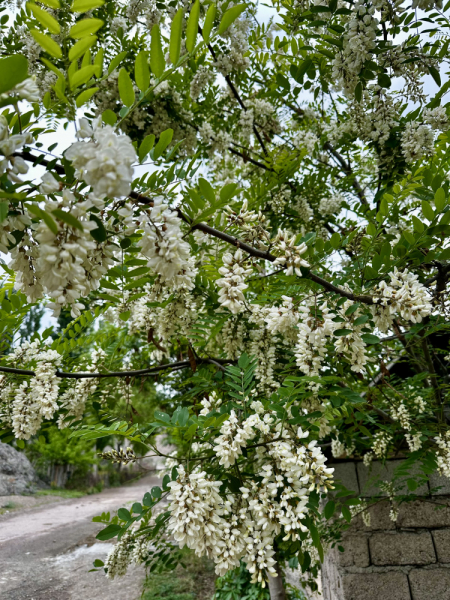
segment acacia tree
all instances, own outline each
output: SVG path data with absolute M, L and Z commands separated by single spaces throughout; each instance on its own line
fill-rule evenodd
M 258 3 L 88 0 L 43 0 L 12 8 L 1 20 L 0 103 L 3 110 L 0 123 L 0 249 L 7 257 L 3 265 L 1 414 L 4 440 L 23 444 L 51 420 L 89 440 L 114 435 L 145 445 L 153 455 L 165 455 L 155 445 L 155 435 L 167 431 L 178 443 L 178 451 L 167 457 L 167 475 L 131 510 L 98 517 L 107 524 L 99 539 L 119 538 L 105 564 L 108 577 L 121 576 L 132 561 L 156 568 L 174 568 L 179 557 L 176 543 L 213 558 L 219 575 L 245 562 L 254 582 L 269 583 L 273 598 L 284 598 L 281 573 L 289 560 L 297 560 L 312 587 L 325 547 L 337 541 L 341 525 L 359 511 L 367 518 L 366 503 L 343 490 L 323 507 L 333 482 L 332 457 L 363 457 L 365 464 L 397 454 L 408 457 L 401 470 L 413 498 L 419 480 L 435 470 L 450 477 L 450 435 L 448 427 L 447 286 L 450 275 L 449 223 L 448 82 L 440 83 L 449 59 L 447 6 L 433 0 L 274 1 L 271 21 L 261 25 Z M 10 343 L 29 311 L 41 302 L 54 312 L 70 309 L 73 319 L 56 341 L 48 337 L 49 330 L 11 349 Z M 133 422 L 133 391 L 153 376 L 170 388 L 166 412 L 156 412 L 152 423 Z M 45 136 L 57 126 L 73 133 L 48 147 Z M 105 456 L 125 463 L 140 459 L 130 448 Z M 119 398 L 130 408 L 120 420 L 111 408 Z M 396 519 L 396 483 L 385 483 Z

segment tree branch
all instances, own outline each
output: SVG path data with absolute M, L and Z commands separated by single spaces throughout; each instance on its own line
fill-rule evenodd
M 174 371 L 191 367 L 190 361 L 186 360 L 147 368 L 145 369 L 130 371 L 120 371 L 105 373 L 90 373 L 86 372 L 70 373 L 60 371 L 56 371 L 56 376 L 60 378 L 78 379 L 95 378 L 124 377 L 131 377 L 141 375 L 152 375 L 168 369 Z M 35 372 L 31 370 L 27 370 L 10 367 L 0 366 L 0 372 L 28 376 L 35 376 Z M 198 363 L 203 363 L 214 364 L 220 368 L 224 368 L 220 365 L 234 362 L 221 359 L 208 359 L 198 359 Z

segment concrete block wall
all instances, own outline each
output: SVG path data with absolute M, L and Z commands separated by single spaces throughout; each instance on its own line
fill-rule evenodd
M 412 502 L 406 502 L 400 505 L 398 519 L 394 522 L 389 519 L 390 504 L 374 486 L 371 480 L 375 476 L 388 481 L 400 461 L 391 461 L 385 466 L 375 463 L 371 472 L 361 463 L 345 462 L 336 464 L 336 479 L 340 479 L 347 488 L 362 496 L 380 495 L 380 501 L 369 508 L 371 523 L 369 527 L 365 526 L 360 515 L 354 518 L 343 538 L 344 552 L 340 552 L 337 547 L 327 553 L 322 570 L 323 600 L 450 600 L 450 480 L 436 476 L 430 477 L 430 485 L 425 484 L 415 492 L 422 497 Z

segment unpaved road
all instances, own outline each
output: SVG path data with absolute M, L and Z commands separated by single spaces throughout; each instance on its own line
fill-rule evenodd
M 99 494 L 53 503 L 50 497 L 48 505 L 2 516 L 0 520 L 0 600 L 137 600 L 141 595 L 144 572 L 142 568 L 133 569 L 123 578 L 113 581 L 106 579 L 103 571 L 89 573 L 95 558 L 104 559 L 111 546 L 107 543 L 95 541 L 95 534 L 105 526 L 91 521 L 92 517 L 108 511 L 112 512 L 135 501 L 141 501 L 146 492 L 159 483 L 159 478 L 148 476 L 130 485 L 106 490 Z

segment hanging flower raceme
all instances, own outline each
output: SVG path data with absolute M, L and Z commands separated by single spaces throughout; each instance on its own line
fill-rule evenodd
M 245 298 L 243 292 L 248 287 L 245 281 L 245 277 L 252 273 L 252 269 L 244 267 L 245 257 L 242 251 L 239 248 L 233 255 L 229 253 L 224 254 L 223 259 L 224 266 L 219 269 L 219 273 L 223 276 L 215 282 L 219 288 L 219 303 L 230 310 L 234 314 L 244 311 L 245 305 Z
M 181 220 L 174 210 L 170 209 L 161 196 L 154 198 L 154 205 L 144 217 L 144 233 L 140 243 L 142 254 L 149 259 L 148 265 L 159 277 L 162 285 L 168 286 L 172 290 L 184 289 L 191 290 L 194 286 L 194 281 L 197 271 L 190 253 L 190 246 L 183 238 L 183 233 L 181 229 Z
M 286 269 L 286 275 L 289 276 L 295 274 L 302 277 L 302 275 L 300 267 L 310 268 L 310 264 L 301 257 L 307 251 L 307 247 L 304 242 L 297 246 L 295 245 L 296 235 L 291 235 L 285 230 L 280 230 L 275 238 L 273 242 L 274 246 L 274 252 L 277 256 L 277 257 L 273 264 L 275 265 L 279 265 Z
M 136 153 L 129 137 L 125 135 L 117 135 L 112 127 L 108 125 L 102 128 L 97 121 L 92 127 L 84 117 L 80 122 L 80 127 L 77 133 L 77 138 L 88 138 L 89 142 L 74 142 L 65 153 L 66 158 L 72 162 L 80 178 L 85 180 L 88 185 L 92 186 L 94 192 L 99 198 L 109 197 L 113 198 L 126 196 L 130 193 L 133 176 L 132 164 L 137 160 Z

